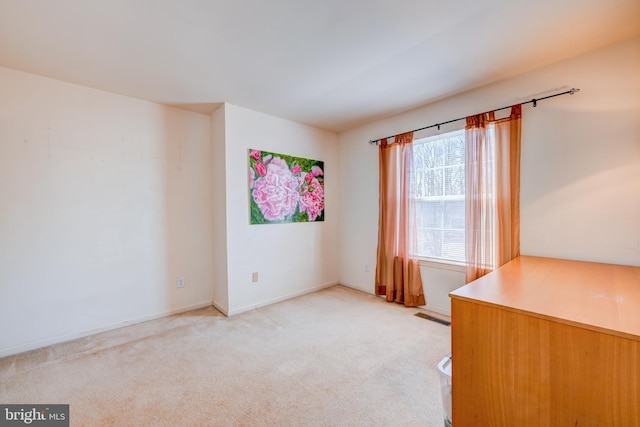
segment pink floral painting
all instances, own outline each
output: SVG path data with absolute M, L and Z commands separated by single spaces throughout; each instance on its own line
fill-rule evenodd
M 324 221 L 324 162 L 253 149 L 249 149 L 250 224 L 257 224 Z

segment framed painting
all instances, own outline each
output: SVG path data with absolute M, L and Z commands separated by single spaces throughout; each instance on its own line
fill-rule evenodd
M 255 149 L 249 149 L 249 188 L 250 224 L 262 224 L 324 221 L 325 210 L 324 201 L 324 162 L 277 153 L 263 151 Z

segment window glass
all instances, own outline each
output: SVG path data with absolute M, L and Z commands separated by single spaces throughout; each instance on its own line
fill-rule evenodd
M 414 141 L 414 161 L 416 193 L 415 203 L 416 209 L 417 254 L 414 256 L 463 263 L 465 259 L 465 164 L 465 135 L 464 130 L 452 132 Z

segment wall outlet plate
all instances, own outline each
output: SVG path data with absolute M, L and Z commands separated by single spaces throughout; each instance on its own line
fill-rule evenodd
M 185 281 L 184 277 L 180 276 L 181 277 L 178 277 L 176 286 L 178 287 L 176 288 L 183 288 L 185 285 Z

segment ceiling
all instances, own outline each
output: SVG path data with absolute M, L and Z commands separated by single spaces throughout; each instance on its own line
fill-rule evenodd
M 484 85 L 629 38 L 640 36 L 640 0 L 208 0 L 0 0 L 0 65 L 95 88 L 208 113 L 222 101 L 337 132 Z

